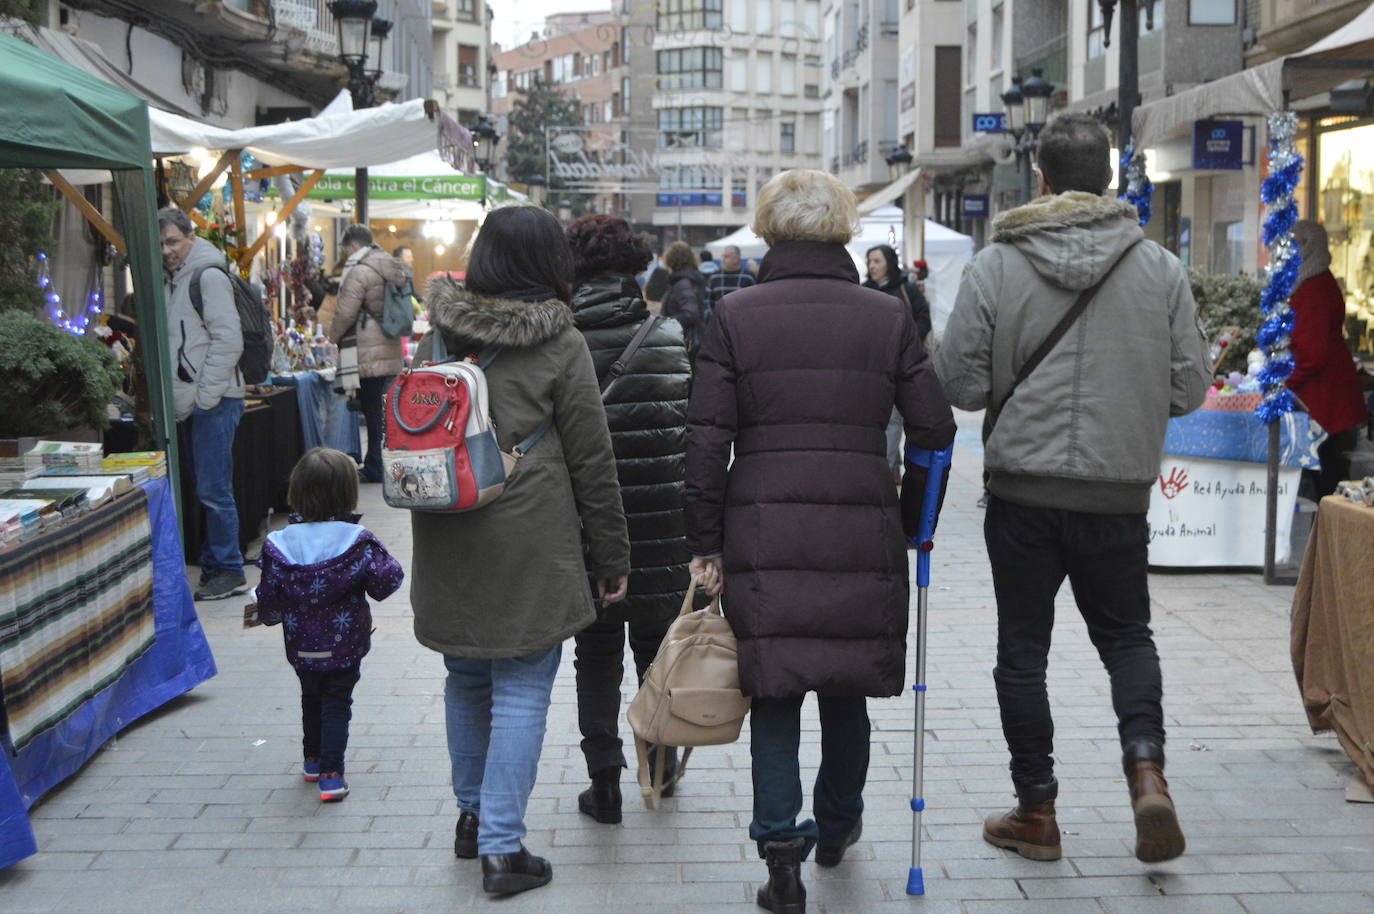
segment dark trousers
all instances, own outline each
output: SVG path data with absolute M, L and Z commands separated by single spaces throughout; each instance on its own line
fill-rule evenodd
M 1046 688 L 1047 661 L 1054 618 L 1054 599 L 1067 575 L 1079 610 L 1110 678 L 1112 698 L 1122 746 L 1142 740 L 1163 746 L 1162 682 L 1158 657 L 1152 638 L 1147 577 L 1147 531 L 1145 515 L 1101 515 L 1015 505 L 992 496 L 986 513 L 985 535 L 998 607 L 998 650 L 994 675 L 1004 733 L 1011 755 L 1011 773 L 1015 785 L 1043 784 L 1053 776 L 1053 725 Z
M 621 686 L 624 674 L 623 659 L 627 625 L 621 622 L 599 620 L 575 635 L 575 662 L 579 728 L 583 738 L 581 744 L 589 775 L 610 768 L 627 767 L 617 726 L 621 707 Z M 642 681 L 672 621 L 672 617 L 661 619 L 634 619 L 628 623 L 628 637 L 638 680 Z
M 864 697 L 818 697 L 821 737 L 821 761 L 814 787 L 813 808 L 815 819 L 797 823 L 803 802 L 799 760 L 800 736 L 800 714 L 804 696 L 781 699 L 753 699 L 750 716 L 754 811 L 748 834 L 759 843 L 759 857 L 764 857 L 764 841 L 784 841 L 799 837 L 806 839 L 805 857 L 817 842 L 838 846 L 850 833 L 863 812 L 863 794 L 870 757 L 870 725 Z
M 351 715 L 352 693 L 360 677 L 360 667 L 354 666 L 342 669 L 327 671 L 296 671 L 301 684 L 303 743 L 303 756 L 319 758 L 322 773 L 343 772 Z
M 1334 494 L 1339 483 L 1349 478 L 1350 464 L 1347 454 L 1356 449 L 1360 432 L 1365 428 L 1361 425 L 1341 433 L 1329 436 L 1317 449 L 1320 465 L 1316 481 L 1316 500 Z
M 369 482 L 378 482 L 382 481 L 382 446 L 384 434 L 385 398 L 387 391 L 395 379 L 395 375 L 375 378 L 364 378 L 360 380 L 359 397 L 366 424 L 367 436 L 367 445 L 363 473 Z

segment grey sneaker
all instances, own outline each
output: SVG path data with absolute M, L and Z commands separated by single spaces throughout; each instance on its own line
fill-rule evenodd
M 225 572 L 220 572 L 215 575 L 195 592 L 194 596 L 196 600 L 206 601 L 223 599 L 246 593 L 248 589 L 246 579 L 241 575 L 235 575 Z

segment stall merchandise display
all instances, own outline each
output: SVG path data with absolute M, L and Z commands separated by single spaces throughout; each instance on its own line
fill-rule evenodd
M 1369 507 L 1374 507 L 1374 475 L 1360 480 L 1350 480 L 1340 482 L 1337 487 L 1336 494 L 1355 504 L 1359 504 Z

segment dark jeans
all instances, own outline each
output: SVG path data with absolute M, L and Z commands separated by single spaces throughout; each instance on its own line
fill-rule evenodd
M 800 837 L 806 840 L 805 857 L 817 842 L 837 846 L 848 836 L 864 810 L 862 795 L 870 758 L 870 725 L 864 697 L 818 697 L 821 732 L 821 761 L 814 787 L 813 810 L 816 821 L 796 822 L 803 801 L 799 762 L 800 714 L 804 696 L 783 699 L 753 699 L 750 715 L 754 818 L 749 827 L 750 837 L 759 843 L 759 857 L 765 857 L 763 843 Z
M 301 684 L 303 751 L 304 757 L 319 757 L 322 772 L 343 772 L 351 715 L 352 693 L 360 677 L 360 668 L 356 666 L 332 671 L 296 671 Z
M 1346 455 L 1357 448 L 1359 434 L 1365 426 L 1361 425 L 1341 433 L 1331 435 L 1316 449 L 1320 462 L 1320 469 L 1316 475 L 1316 500 L 1334 494 L 1339 483 L 1349 478 L 1350 462 Z
M 622 698 L 620 689 L 624 674 L 623 659 L 627 625 L 616 621 L 597 621 L 575 636 L 575 662 L 579 728 L 583 738 L 581 743 L 589 775 L 605 769 L 626 767 L 618 725 Z M 638 679 L 642 683 L 645 672 L 653 660 L 671 622 L 672 617 L 663 619 L 634 619 L 628 623 L 628 637 Z
M 1011 771 L 1014 784 L 1041 784 L 1053 777 L 1053 725 L 1046 688 L 1046 670 L 1054 617 L 1054 599 L 1067 575 L 1090 637 L 1108 672 L 1122 746 L 1142 740 L 1163 746 L 1162 684 L 1158 656 L 1152 639 L 1147 576 L 1147 531 L 1145 515 L 1101 515 L 1015 505 L 992 495 L 986 512 L 985 535 L 998 607 L 998 652 L 994 674 L 1004 733 L 1011 755 Z
M 367 446 L 363 469 L 364 475 L 369 482 L 381 482 L 383 473 L 382 460 L 382 447 L 384 434 L 385 398 L 387 391 L 395 379 L 395 375 L 375 378 L 361 378 L 358 394 L 365 419 L 367 434 Z

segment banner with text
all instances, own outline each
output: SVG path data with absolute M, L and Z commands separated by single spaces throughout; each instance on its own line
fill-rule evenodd
M 1167 567 L 1263 567 L 1266 514 L 1267 471 L 1265 464 L 1163 455 L 1160 475 L 1154 486 L 1147 518 L 1149 529 L 1149 565 Z M 1293 468 L 1279 469 L 1277 543 L 1276 560 L 1280 565 L 1288 560 L 1292 522 L 1301 470 Z
M 390 199 L 438 199 L 483 200 L 486 189 L 486 177 L 482 175 L 388 176 L 370 174 L 368 180 L 368 195 L 373 200 Z M 309 198 L 338 200 L 354 198 L 356 190 L 355 175 L 342 175 L 326 174 L 308 193 Z

